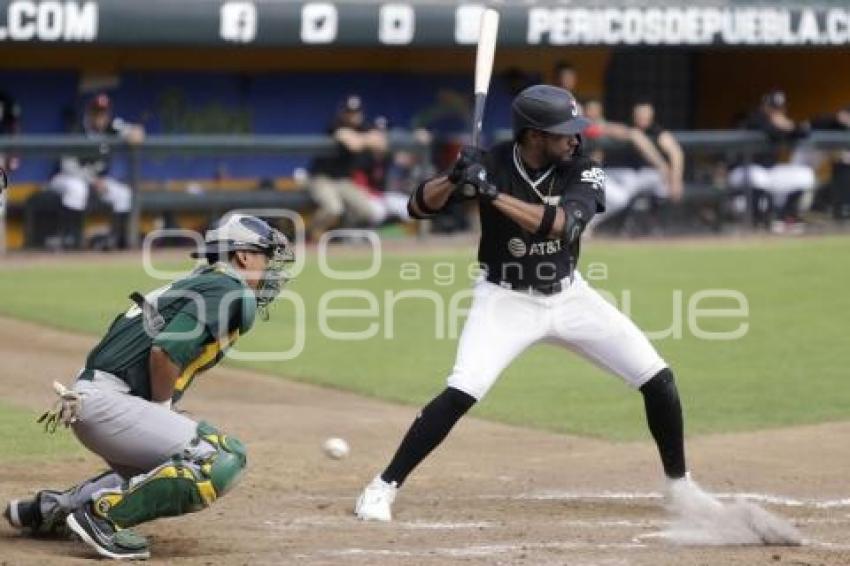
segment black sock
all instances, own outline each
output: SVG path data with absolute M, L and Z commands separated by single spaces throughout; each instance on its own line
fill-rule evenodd
M 684 477 L 687 469 L 685 459 L 682 408 L 673 374 L 669 368 L 665 368 L 643 385 L 640 390 L 643 395 L 648 425 L 657 445 L 666 476 L 673 479 Z
M 401 486 L 412 471 L 428 454 L 442 442 L 456 423 L 476 402 L 475 398 L 457 389 L 447 388 L 425 406 L 409 429 L 389 465 L 381 475 L 382 479 L 389 483 L 395 482 L 397 486 Z
M 796 191 L 788 195 L 785 203 L 782 208 L 780 219 L 783 220 L 790 220 L 794 221 L 799 219 L 799 204 L 803 195 L 803 191 Z

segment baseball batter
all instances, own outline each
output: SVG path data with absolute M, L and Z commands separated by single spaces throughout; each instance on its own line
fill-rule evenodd
M 436 177 L 420 185 L 409 201 L 410 215 L 420 218 L 431 216 L 472 186 L 480 202 L 481 234 L 478 257 L 486 275 L 475 284 L 473 302 L 459 343 L 455 366 L 448 378 L 448 387 L 429 403 L 416 418 L 388 466 L 368 484 L 356 502 L 355 514 L 362 519 L 389 521 L 396 493 L 416 466 L 443 441 L 457 421 L 490 390 L 503 370 L 533 343 L 551 342 L 573 351 L 614 374 L 643 395 L 649 427 L 660 452 L 662 466 L 674 492 L 683 490 L 700 491 L 687 475 L 683 437 L 683 417 L 673 373 L 641 331 L 632 322 L 591 288 L 576 269 L 582 231 L 595 214 L 604 210 L 604 173 L 594 161 L 582 155 L 580 134 L 590 123 L 580 114 L 572 94 L 558 87 L 540 85 L 527 88 L 514 99 L 512 106 L 514 140 L 493 146 L 487 155 L 465 148 L 449 175 Z
M 56 407 L 44 415 L 50 430 L 60 423 L 71 426 L 80 443 L 104 459 L 111 469 L 64 491 L 42 490 L 31 499 L 9 501 L 4 514 L 11 525 L 36 535 L 54 534 L 65 525 L 102 556 L 118 559 L 143 559 L 150 556 L 147 541 L 128 528 L 162 517 L 181 515 L 206 508 L 234 486 L 246 465 L 246 452 L 241 442 L 205 422 L 196 422 L 172 409 L 200 373 L 219 363 L 228 347 L 252 328 L 257 311 L 267 318 L 267 308 L 286 280 L 285 265 L 294 259 L 287 237 L 256 217 L 231 214 L 206 234 L 204 248 L 192 255 L 208 260 L 188 276 L 143 297 L 135 292 L 131 297 L 135 304 L 115 318 L 102 340 L 91 352 L 71 389 L 54 384 L 60 397 Z

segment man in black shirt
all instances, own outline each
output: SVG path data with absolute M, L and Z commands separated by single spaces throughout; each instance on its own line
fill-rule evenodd
M 761 106 L 746 119 L 743 125 L 745 129 L 762 131 L 769 141 L 764 150 L 754 155 L 751 162 L 742 164 L 732 169 L 729 175 L 729 185 L 740 190 L 748 188 L 753 191 L 753 218 L 756 223 L 770 224 L 771 230 L 777 233 L 800 233 L 803 228 L 799 214 L 802 197 L 814 190 L 816 182 L 814 171 L 810 166 L 800 162 L 782 163 L 782 156 L 788 145 L 809 135 L 810 126 L 806 123 L 797 124 L 787 115 L 787 97 L 783 91 L 777 90 L 768 93 L 763 97 Z
M 590 123 L 579 112 L 572 94 L 560 88 L 538 84 L 521 92 L 512 103 L 514 140 L 496 145 L 487 154 L 466 148 L 450 173 L 424 182 L 410 199 L 410 215 L 422 218 L 436 213 L 450 201 L 473 193 L 479 199 L 482 230 L 478 254 L 485 273 L 475 286 L 474 300 L 460 340 L 454 372 L 448 377 L 448 387 L 420 412 L 387 468 L 367 486 L 357 502 L 355 513 L 362 519 L 391 521 L 391 505 L 398 489 L 412 471 L 446 436 L 454 425 L 489 390 L 505 367 L 529 346 L 544 341 L 555 342 L 578 353 L 615 374 L 642 393 L 650 430 L 657 444 L 673 499 L 686 497 L 714 505 L 716 501 L 690 481 L 685 462 L 682 412 L 673 374 L 643 333 L 626 317 L 587 284 L 576 269 L 582 231 L 593 215 L 604 210 L 604 173 L 594 161 L 582 155 L 580 134 Z
M 609 178 L 623 188 L 630 199 L 639 194 L 648 194 L 660 199 L 669 199 L 675 202 L 680 200 L 683 192 L 684 156 L 683 150 L 672 133 L 656 122 L 654 105 L 650 101 L 642 100 L 635 103 L 632 110 L 632 127 L 646 137 L 663 160 L 661 164 L 647 159 L 646 152 L 640 151 L 634 146 L 625 146 L 619 150 L 609 152 L 605 162 L 605 171 Z
M 20 127 L 21 107 L 13 97 L 0 91 L 0 135 L 14 135 L 19 133 Z M 18 158 L 13 155 L 6 155 L 0 151 L 0 167 L 8 173 L 18 168 Z
M 113 210 L 110 245 L 120 248 L 126 248 L 126 228 L 132 205 L 132 189 L 110 175 L 111 160 L 110 147 L 103 143 L 95 153 L 63 156 L 60 161 L 59 172 L 50 180 L 49 188 L 60 194 L 63 209 L 62 218 L 63 247 L 78 248 L 83 244 L 83 222 L 91 191 L 95 191 L 101 199 Z M 86 106 L 79 133 L 96 139 L 108 136 L 118 136 L 130 143 L 141 143 L 144 138 L 144 130 L 141 126 L 129 123 L 113 115 L 111 100 L 107 94 L 101 93 L 93 97 Z
M 314 158 L 310 168 L 310 192 L 318 207 L 309 227 L 309 237 L 314 241 L 324 232 L 338 225 L 346 212 L 355 223 L 376 224 L 386 213 L 378 198 L 372 198 L 367 189 L 354 182 L 352 176 L 358 163 L 371 151 L 386 151 L 388 143 L 386 133 L 376 128 L 366 128 L 361 98 L 353 95 L 346 98 L 339 110 L 329 132 L 334 139 L 335 145 L 332 153 Z
M 20 126 L 20 120 L 21 108 L 14 98 L 0 91 L 0 135 L 13 135 L 18 133 Z M 6 190 L 9 180 L 9 174 L 17 168 L 19 164 L 17 156 L 5 154 L 0 150 L 0 230 L 5 230 L 3 219 L 5 215 Z M 0 234 L 0 251 L 4 250 L 4 234 Z

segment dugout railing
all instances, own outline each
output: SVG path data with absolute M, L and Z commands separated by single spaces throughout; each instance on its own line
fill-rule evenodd
M 130 144 L 116 136 L 90 137 L 79 135 L 20 135 L 16 136 L 0 136 L 0 154 L 51 156 L 95 154 L 106 145 L 113 157 L 127 159 L 127 182 L 136 193 L 146 180 L 142 165 L 143 159 L 166 156 L 214 156 L 218 157 L 248 155 L 317 156 L 330 153 L 336 144 L 330 136 L 314 135 L 150 135 L 140 144 Z M 310 199 L 303 193 L 281 194 L 274 192 L 234 195 L 206 193 L 203 198 L 187 194 L 176 195 L 172 193 L 166 196 L 165 191 L 141 191 L 140 198 L 133 198 L 127 237 L 131 247 L 138 247 L 141 211 L 159 211 L 166 206 L 174 206 L 177 211 L 187 211 L 197 205 L 198 211 L 215 212 L 239 207 L 260 208 L 290 208 L 300 213 L 309 207 Z M 431 147 L 408 132 L 391 131 L 388 135 L 391 150 L 407 149 L 417 154 L 422 163 L 431 163 Z M 4 252 L 5 221 L 0 210 L 0 253 Z M 9 183 L 15 185 L 14 174 Z
M 74 154 L 90 154 L 107 145 L 116 156 L 124 156 L 128 161 L 128 182 L 135 191 L 143 184 L 144 174 L 141 165 L 143 158 L 160 156 L 191 155 L 231 156 L 236 155 L 291 155 L 312 156 L 331 152 L 335 143 L 330 136 L 319 135 L 150 135 L 140 144 L 131 145 L 120 139 L 111 137 L 93 138 L 76 135 L 19 135 L 15 136 L 0 136 L 0 154 L 55 156 Z M 763 133 L 737 130 L 672 131 L 682 146 L 690 163 L 702 156 L 710 155 L 727 163 L 745 163 L 771 143 Z M 850 150 L 850 131 L 813 131 L 809 137 L 797 143 L 797 147 L 804 146 L 824 150 Z M 432 163 L 432 147 L 407 132 L 390 132 L 390 149 L 406 149 L 416 152 L 423 163 Z M 139 245 L 139 220 L 144 198 L 133 198 L 133 209 L 128 228 L 128 240 L 134 247 Z M 510 131 L 499 131 L 492 137 L 493 141 L 510 138 Z M 685 190 L 687 194 L 689 184 L 699 184 L 700 180 L 690 176 L 686 180 Z M 205 199 L 197 205 L 206 207 L 211 201 Z M 0 239 L 5 233 L 5 224 L 0 229 Z M 300 206 L 305 204 L 302 199 L 295 203 Z M 13 174 L 9 184 L 16 184 Z

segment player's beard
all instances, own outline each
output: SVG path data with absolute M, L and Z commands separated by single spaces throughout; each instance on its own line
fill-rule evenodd
M 570 145 L 564 150 L 556 150 L 549 146 L 544 146 L 544 158 L 547 162 L 547 166 L 560 164 L 569 162 L 577 153 L 580 147 L 580 139 L 576 136 L 578 142 L 574 145 Z
M 547 163 L 547 166 L 556 165 L 569 162 L 574 155 L 577 147 L 571 147 L 567 150 L 562 152 L 560 151 L 554 151 L 547 148 L 544 153 L 544 157 Z

